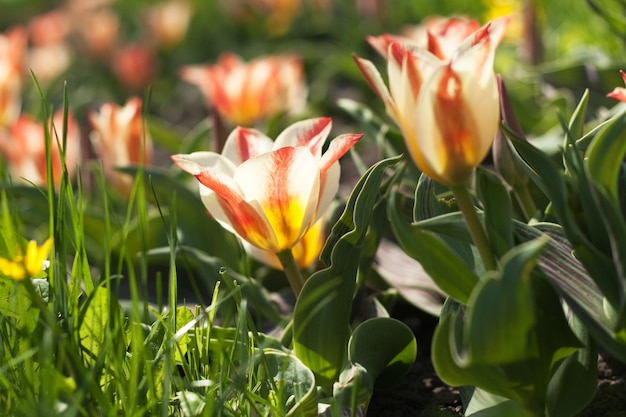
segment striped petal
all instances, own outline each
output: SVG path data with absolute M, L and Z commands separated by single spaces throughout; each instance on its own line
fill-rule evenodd
M 238 127 L 232 131 L 226 140 L 222 155 L 232 161 L 235 165 L 239 165 L 245 161 L 271 150 L 274 144 L 271 139 L 259 131 L 254 129 Z
M 274 149 L 278 149 L 287 146 L 306 146 L 315 157 L 320 158 L 322 151 L 322 147 L 331 130 L 332 122 L 330 118 L 326 117 L 310 119 L 297 122 L 286 128 L 276 139 Z
M 262 249 L 279 252 L 292 247 L 297 243 L 312 224 L 316 214 L 320 185 L 319 166 L 316 160 L 305 147 L 284 147 L 245 162 L 237 168 L 234 179 L 240 187 L 248 202 L 256 201 L 262 209 L 273 233 L 273 239 L 261 243 L 246 239 Z
M 371 61 L 354 56 L 354 59 L 359 69 L 372 89 L 383 101 L 388 112 L 395 114 L 395 104 L 383 79 L 379 72 Z

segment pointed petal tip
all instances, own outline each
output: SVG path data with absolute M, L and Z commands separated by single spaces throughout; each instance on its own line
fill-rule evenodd
M 202 167 L 197 163 L 188 158 L 188 155 L 182 154 L 176 154 L 169 157 L 178 167 L 192 175 L 197 176 L 203 171 Z

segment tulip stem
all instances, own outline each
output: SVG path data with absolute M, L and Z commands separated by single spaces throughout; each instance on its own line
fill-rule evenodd
M 515 188 L 516 197 L 524 213 L 525 219 L 527 221 L 531 219 L 534 215 L 537 209 L 527 184 L 525 184 Z
M 459 186 L 450 188 L 455 196 L 457 204 L 461 211 L 464 218 L 472 239 L 479 252 L 485 268 L 488 271 L 493 271 L 497 269 L 497 264 L 493 255 L 489 241 L 478 216 L 470 195 L 466 186 Z
M 291 249 L 288 249 L 281 252 L 276 253 L 278 258 L 283 267 L 286 276 L 292 289 L 297 297 L 298 297 L 303 286 L 305 281 L 297 264 L 294 257 Z

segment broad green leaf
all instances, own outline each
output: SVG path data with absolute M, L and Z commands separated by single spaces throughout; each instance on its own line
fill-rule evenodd
M 469 363 L 497 365 L 516 362 L 538 357 L 538 341 L 534 332 L 536 323 L 535 302 L 532 292 L 532 283 L 530 277 L 537 258 L 546 243 L 547 238 L 541 238 L 519 245 L 508 253 L 502 260 L 502 272 L 484 279 L 478 283 L 468 302 L 465 343 L 469 351 Z
M 451 218 L 456 214 L 460 214 L 453 195 L 447 187 L 442 186 L 431 179 L 427 175 L 422 174 L 419 179 L 415 192 L 415 199 L 413 211 L 413 218 L 415 222 L 420 224 L 420 228 L 426 224 L 434 225 L 435 222 L 437 227 L 428 229 L 439 234 L 441 239 L 467 263 L 470 268 L 474 268 L 475 262 L 474 255 L 471 243 L 472 241 L 463 218 Z
M 379 317 L 364 321 L 355 329 L 350 339 L 348 350 L 348 357 L 351 363 L 357 363 L 363 366 L 376 384 L 387 385 L 396 381 L 408 372 L 415 360 L 417 352 L 417 343 L 411 330 L 402 322 L 393 318 Z M 386 337 L 381 337 L 382 333 Z
M 474 388 L 471 399 L 464 412 L 465 417 L 535 417 L 535 414 L 526 410 L 513 400 L 492 394 L 478 388 Z
M 91 294 L 81 313 L 82 317 L 79 329 L 79 334 L 81 345 L 85 351 L 85 357 L 89 363 L 103 353 L 102 349 L 103 345 L 111 343 L 114 341 L 116 346 L 127 346 L 123 337 L 124 333 L 120 327 L 122 322 L 122 315 L 121 308 L 119 304 L 108 288 L 102 287 L 97 287 Z
M 497 395 L 508 397 L 517 387 L 518 382 L 508 379 L 498 367 L 467 363 L 467 353 L 462 345 L 463 319 L 464 314 L 463 307 L 449 298 L 445 303 L 441 314 L 439 323 L 436 328 L 433 337 L 431 355 L 434 368 L 442 381 L 451 386 L 463 386 L 470 385 L 477 386 Z
M 550 416 L 567 417 L 577 416 L 594 398 L 597 388 L 597 350 L 595 342 L 588 337 L 586 329 L 579 320 L 573 320 L 573 327 L 585 342 L 586 346 L 568 357 L 561 363 L 548 384 L 546 407 Z
M 356 276 L 362 244 L 368 229 L 373 208 L 379 197 L 379 189 L 386 168 L 398 162 L 400 158 L 391 158 L 374 164 L 360 180 L 350 197 L 343 214 L 334 226 L 323 250 L 321 257 L 324 262 L 330 260 L 330 266 L 314 274 L 306 281 L 295 307 L 293 323 L 293 339 L 296 356 L 315 373 L 318 383 L 326 392 L 330 393 L 332 384 L 337 378 L 342 367 L 347 347 L 351 306 L 356 283 Z
M 286 417 L 305 416 L 317 415 L 317 393 L 315 381 L 315 376 L 312 371 L 305 366 L 300 360 L 291 353 L 287 353 L 270 349 L 262 350 L 262 352 L 259 359 L 268 377 L 271 377 L 275 385 L 276 390 L 271 392 L 270 397 Z
M 472 290 L 478 281 L 478 278 L 459 256 L 453 251 L 435 234 L 421 229 L 417 224 L 409 224 L 402 219 L 397 209 L 397 191 L 391 190 L 388 202 L 388 216 L 394 235 L 405 252 L 420 263 L 424 269 L 435 282 L 444 292 L 462 303 L 466 303 Z
M 9 317 L 15 320 L 13 325 L 18 329 L 25 333 L 21 336 L 25 336 L 35 330 L 40 312 L 35 303 L 31 300 L 28 292 L 20 282 L 0 275 L 0 316 L 4 316 Z M 46 283 L 37 284 L 44 293 L 48 291 L 46 279 L 37 281 L 45 281 Z

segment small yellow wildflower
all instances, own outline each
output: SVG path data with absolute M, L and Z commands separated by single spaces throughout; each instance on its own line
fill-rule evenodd
M 22 249 L 18 247 L 17 254 L 13 260 L 0 258 L 0 273 L 16 280 L 22 280 L 28 278 L 33 278 L 43 271 L 44 262 L 48 257 L 54 239 L 49 238 L 39 247 L 36 241 L 32 240 L 27 244 L 26 253 L 22 254 Z

